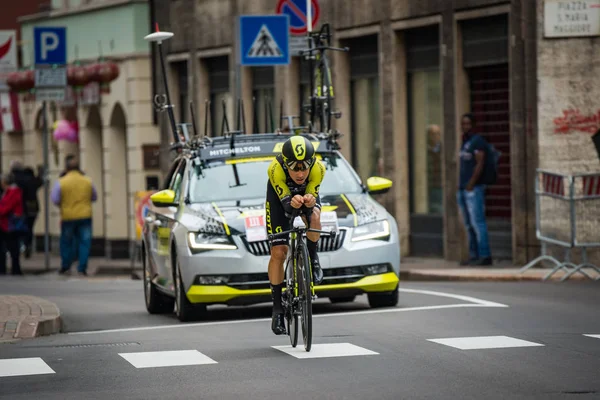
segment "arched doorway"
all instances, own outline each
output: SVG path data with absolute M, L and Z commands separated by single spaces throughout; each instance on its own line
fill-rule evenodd
M 106 218 L 107 228 L 106 232 L 109 252 L 108 257 L 113 258 L 129 258 L 129 242 L 131 231 L 132 218 L 129 190 L 129 179 L 127 157 L 128 150 L 126 133 L 127 127 L 126 118 L 123 108 L 120 103 L 116 103 L 112 111 L 106 137 L 107 144 L 105 156 L 106 166 L 105 182 L 106 192 L 106 207 L 107 213 Z
M 85 120 L 85 124 L 80 131 L 80 166 L 84 173 L 90 177 L 97 191 L 97 200 L 93 206 L 92 247 L 91 245 L 90 257 L 105 256 L 105 202 L 104 195 L 105 189 L 104 180 L 103 156 L 104 143 L 102 135 L 102 122 L 100 113 L 97 106 L 91 106 Z

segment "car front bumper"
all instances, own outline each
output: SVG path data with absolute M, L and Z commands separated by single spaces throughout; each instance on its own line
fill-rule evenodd
M 238 250 L 216 250 L 192 255 L 187 246 L 180 246 L 178 253 L 184 285 L 189 301 L 193 303 L 241 305 L 272 301 L 267 271 L 269 262 L 268 247 L 265 243 L 248 244 L 243 236 L 235 236 L 234 241 Z M 400 248 L 395 240 L 367 240 L 360 242 L 352 242 L 345 231 L 345 237 L 335 243 L 321 239 L 319 246 L 319 260 L 324 273 L 324 281 L 315 287 L 315 292 L 319 297 L 346 296 L 375 292 L 388 292 L 396 289 L 399 281 Z

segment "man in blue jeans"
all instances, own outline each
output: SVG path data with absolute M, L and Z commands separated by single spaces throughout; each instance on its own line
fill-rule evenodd
M 82 275 L 87 275 L 87 266 L 91 246 L 92 232 L 92 204 L 97 198 L 96 190 L 90 178 L 84 175 L 80 169 L 75 156 L 70 155 L 65 158 L 66 173 L 61 176 L 54 186 L 51 193 L 52 202 L 60 208 L 61 218 L 61 236 L 60 241 L 61 267 L 59 271 L 62 275 L 69 270 L 76 254 L 79 258 L 78 273 Z
M 462 144 L 459 156 L 460 166 L 459 187 L 457 194 L 457 201 L 468 236 L 469 250 L 469 261 L 460 263 L 462 265 L 483 266 L 492 264 L 491 253 L 488 238 L 488 232 L 485 214 L 485 192 L 486 186 L 480 182 L 483 176 L 487 146 L 487 142 L 480 136 L 473 132 L 475 120 L 472 114 L 465 114 L 462 118 L 461 125 L 463 133 Z

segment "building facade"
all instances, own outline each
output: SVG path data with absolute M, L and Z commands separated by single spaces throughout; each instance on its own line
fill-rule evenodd
M 443 257 L 449 260 L 466 258 L 466 242 L 455 198 L 458 168 L 457 157 L 461 140 L 460 115 L 473 111 L 478 121 L 478 129 L 502 152 L 499 182 L 489 189 L 486 202 L 493 256 L 521 263 L 536 256 L 539 250 L 535 234 L 534 172 L 538 162 L 538 120 L 536 75 L 537 11 L 535 2 L 522 0 L 506 1 L 482 0 L 433 1 L 407 0 L 319 0 L 319 17 L 315 29 L 326 23 L 331 24 L 335 46 L 349 46 L 349 53 L 331 52 L 337 107 L 344 115 L 333 123 L 342 133 L 342 151 L 364 179 L 375 174 L 394 180 L 393 190 L 379 199 L 396 217 L 399 223 L 402 255 L 422 255 Z M 236 53 L 235 16 L 254 14 L 275 14 L 277 2 L 272 0 L 179 0 L 172 2 L 155 2 L 155 15 L 161 29 L 174 32 L 175 36 L 165 45 L 170 72 L 171 94 L 185 119 L 189 117 L 180 105 L 192 100 L 197 105 L 196 113 L 203 122 L 205 101 L 211 100 L 210 116 L 215 134 L 220 134 L 221 104 L 224 99 L 232 121 L 234 114 Z M 241 90 L 246 118 L 245 132 L 250 133 L 256 130 L 250 119 L 256 106 L 262 116 L 265 98 L 273 99 L 277 121 L 280 101 L 284 104 L 283 115 L 301 115 L 300 107 L 307 95 L 308 75 L 299 57 L 293 57 L 290 66 L 242 68 Z M 258 129 L 263 131 L 266 123 L 259 120 Z M 442 143 L 435 139 L 438 132 Z
M 64 158 L 68 153 L 79 156 L 82 170 L 92 178 L 98 192 L 98 199 L 93 208 L 93 238 L 91 255 L 112 258 L 129 258 L 131 245 L 136 239 L 134 197 L 136 192 L 157 188 L 160 175 L 159 165 L 145 159 L 143 150 L 148 147 L 154 154 L 159 148 L 160 136 L 152 114 L 150 45 L 143 38 L 150 30 L 150 9 L 147 1 L 126 0 L 54 1 L 52 10 L 20 18 L 22 42 L 23 68 L 31 68 L 33 55 L 33 28 L 37 26 L 66 26 L 69 68 L 83 67 L 110 62 L 118 67 L 118 75 L 113 68 L 108 86 L 93 81 L 78 89 L 76 81 L 69 87 L 67 98 L 61 102 L 49 102 L 47 115 L 50 135 L 49 146 L 49 169 L 51 186 L 64 168 Z M 34 168 L 43 163 L 43 128 L 40 102 L 29 93 L 21 94 L 20 109 L 23 131 L 2 136 L 3 166 L 6 172 L 11 160 L 17 159 Z M 57 208 L 50 204 L 50 221 L 51 251 L 57 255 L 59 250 L 60 216 Z M 42 208 L 35 226 L 37 250 L 43 252 L 44 210 L 43 190 L 38 195 Z M 74 124 L 77 139 L 67 140 L 58 136 L 55 123 L 65 121 Z

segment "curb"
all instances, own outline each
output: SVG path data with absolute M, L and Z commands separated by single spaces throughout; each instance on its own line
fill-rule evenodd
M 530 281 L 544 282 L 543 277 L 551 270 L 537 270 L 540 272 L 532 271 L 529 273 L 505 273 L 478 271 L 471 272 L 467 270 L 455 273 L 450 273 L 442 271 L 409 271 L 402 272 L 400 277 L 410 281 L 484 281 L 507 282 Z M 581 274 L 577 274 L 572 276 L 565 282 L 572 281 L 589 281 L 591 280 Z M 553 275 L 547 282 L 556 282 L 561 280 L 565 273 L 559 271 Z
M 16 339 L 28 339 L 60 333 L 62 326 L 62 320 L 59 309 L 56 304 L 41 298 L 32 296 L 0 296 L 0 301 L 13 307 L 17 307 L 20 313 L 20 315 L 0 316 L 0 324 L 4 325 L 3 334 L 0 338 L 0 342 L 10 342 Z M 40 315 L 32 315 L 32 311 L 36 314 Z

